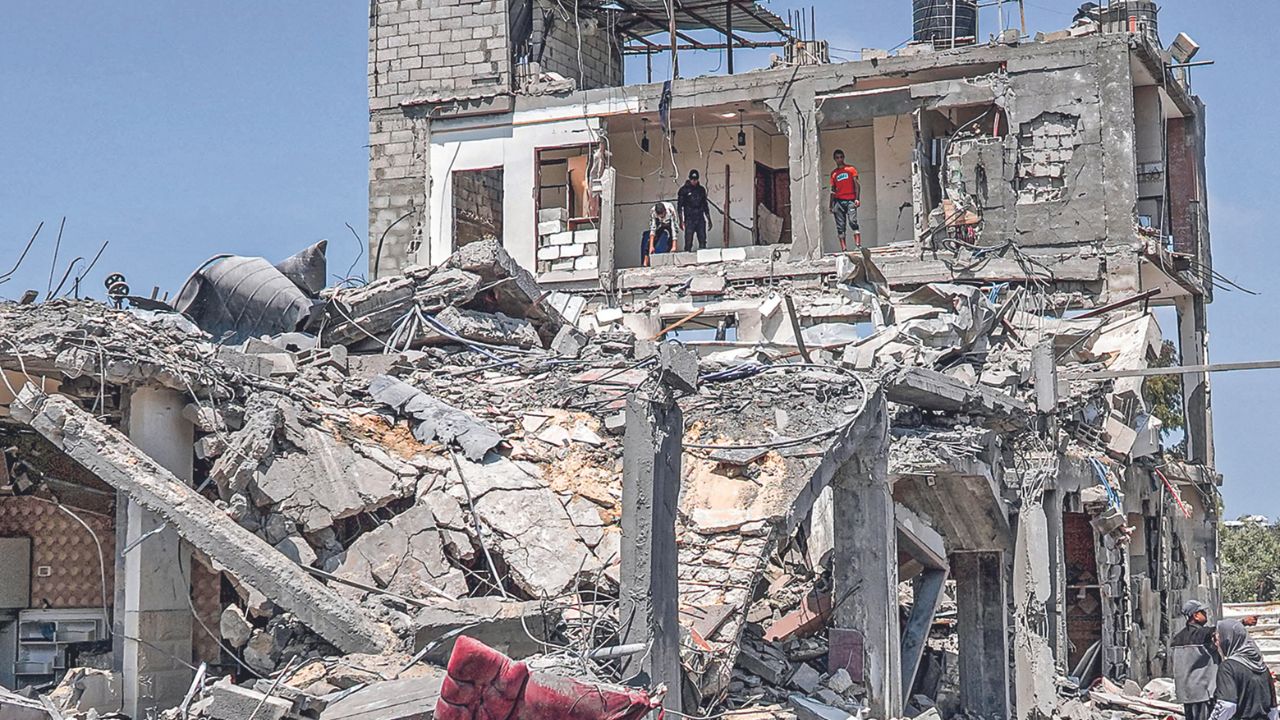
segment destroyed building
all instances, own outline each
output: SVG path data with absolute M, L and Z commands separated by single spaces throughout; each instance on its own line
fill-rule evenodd
M 373 0 L 370 18 L 370 276 L 327 287 L 324 243 L 282 261 L 219 255 L 198 269 L 170 304 L 144 299 L 0 305 L 0 560 L 7 569 L 0 610 L 0 686 L 46 692 L 62 713 L 390 720 L 476 710 L 460 689 L 478 681 L 449 662 L 455 647 L 497 663 L 462 634 L 524 663 L 504 667 L 528 687 L 512 701 L 625 684 L 599 695 L 637 717 L 658 705 L 687 714 L 747 718 L 899 716 L 1084 717 L 1103 707 L 1153 714 L 1170 710 L 1160 695 L 1132 690 L 1170 673 L 1165 648 L 1185 599 L 1220 607 L 1216 564 L 1219 503 L 1208 374 L 1181 372 L 1181 394 L 1159 395 L 1144 382 L 1172 339 L 1181 366 L 1205 365 L 1212 273 L 1204 171 L 1205 109 L 1186 84 L 1186 37 L 1164 50 L 1152 14 L 1116 23 L 1115 6 L 1040 37 L 915 43 L 894 55 L 866 50 L 862 62 L 831 64 L 765 7 L 745 1 L 677 13 L 677 35 L 703 27 L 783 51 L 773 69 L 625 86 L 622 54 L 655 48 L 662 3 L 627 0 L 568 19 L 543 0 Z M 689 167 L 701 170 L 715 209 L 711 248 L 639 258 L 639 240 L 654 202 L 672 200 Z M 863 252 L 838 255 L 822 180 L 833 148 L 843 148 L 863 175 Z M 0 694 L 0 707 L 48 718 L 46 706 Z M 1162 431 L 1170 412 L 1185 424 L 1184 441 Z M 1159 309 L 1173 308 L 1177 328 L 1160 328 Z

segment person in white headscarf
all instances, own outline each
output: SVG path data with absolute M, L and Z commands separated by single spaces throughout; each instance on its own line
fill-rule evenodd
M 1216 641 L 1222 661 L 1216 677 L 1215 704 L 1210 720 L 1276 720 L 1280 716 L 1273 679 L 1258 647 L 1249 636 L 1245 627 L 1237 620 L 1222 620 L 1217 623 Z

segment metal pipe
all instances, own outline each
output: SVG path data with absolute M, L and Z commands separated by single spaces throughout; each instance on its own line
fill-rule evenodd
M 729 75 L 735 74 L 734 61 L 733 22 L 733 4 L 732 0 L 726 0 L 726 32 L 725 34 L 727 46 L 727 71 Z

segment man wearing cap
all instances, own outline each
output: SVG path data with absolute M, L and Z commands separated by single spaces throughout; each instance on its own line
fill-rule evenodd
M 1208 720 L 1214 705 L 1213 701 L 1219 660 L 1214 643 L 1214 628 L 1208 624 L 1207 607 L 1199 601 L 1190 600 L 1182 607 L 1182 614 L 1186 619 L 1186 626 L 1172 638 L 1170 650 L 1175 686 L 1176 700 L 1184 705 L 1186 720 Z
M 707 231 L 711 228 L 710 209 L 706 189 L 700 185 L 700 173 L 696 168 L 689 172 L 687 181 L 679 190 L 677 198 L 677 209 L 684 228 L 684 252 L 693 252 L 693 236 L 697 236 L 699 249 L 706 249 Z

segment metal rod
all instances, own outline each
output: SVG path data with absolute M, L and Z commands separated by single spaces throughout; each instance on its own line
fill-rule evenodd
M 733 4 L 731 1 L 726 1 L 726 25 L 725 34 L 727 46 L 727 71 L 730 76 L 735 73 L 734 61 Z
M 674 5 L 674 0 L 669 0 L 669 26 L 671 53 L 672 57 L 671 66 L 671 79 L 675 79 L 679 74 L 678 55 L 678 41 L 677 26 Z
M 957 0 L 952 0 L 952 12 L 950 29 L 951 31 L 951 37 L 950 48 L 953 49 L 956 47 L 956 35 L 957 13 Z
M 1264 361 L 1199 365 L 1093 372 L 1083 372 L 1066 375 L 1069 380 L 1095 380 L 1134 377 L 1152 377 L 1161 376 L 1259 370 L 1280 369 L 1280 359 L 1271 361 Z
M 797 349 L 806 363 L 813 363 L 803 338 L 802 330 L 792 297 L 789 294 L 784 296 L 785 303 L 787 308 L 794 334 Z
M 1161 289 L 1153 289 L 1143 293 L 1108 304 L 1072 318 L 1077 320 L 1088 319 L 1140 302 L 1151 299 L 1160 294 Z

